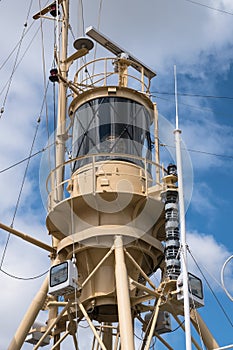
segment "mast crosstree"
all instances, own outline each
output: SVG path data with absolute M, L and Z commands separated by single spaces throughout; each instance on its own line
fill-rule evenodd
M 56 167 L 50 173 L 48 181 L 50 187 L 46 225 L 52 238 L 51 267 L 49 275 L 38 292 L 7 350 L 20 350 L 25 340 L 35 345 L 35 350 L 52 342 L 51 349 L 60 350 L 68 335 L 72 340 L 74 349 L 79 349 L 80 339 L 78 335 L 81 323 L 85 318 L 94 337 L 86 348 L 96 350 L 135 350 L 136 346 L 134 333 L 140 325 L 143 335 L 140 350 L 149 350 L 155 336 L 166 349 L 174 349 L 165 335 L 171 332 L 171 316 L 184 329 L 179 317 L 184 315 L 181 274 L 179 256 L 179 229 L 178 206 L 179 190 L 177 186 L 176 166 L 171 165 L 165 170 L 159 163 L 158 126 L 158 114 L 156 104 L 150 100 L 150 81 L 156 74 L 133 56 L 93 28 L 87 30 L 87 35 L 113 53 L 115 57 L 96 59 L 81 65 L 72 81 L 68 80 L 69 68 L 74 61 L 88 54 L 93 45 L 89 38 L 79 38 L 74 45 L 76 52 L 68 57 L 67 48 L 69 21 L 69 0 L 58 0 L 35 15 L 34 20 L 53 12 L 54 17 L 60 13 L 62 26 L 61 53 L 54 52 L 58 67 L 53 72 L 52 81 L 59 83 L 59 99 L 56 140 Z M 191 321 L 208 349 L 216 349 L 218 345 L 196 310 L 203 302 L 201 283 L 193 276 L 191 280 L 195 287 L 190 291 L 194 293 L 192 309 L 190 315 Z M 67 109 L 71 120 L 72 136 L 72 158 L 65 162 L 65 147 L 70 131 L 67 127 Z M 45 326 L 34 323 L 40 310 L 48 310 L 48 319 Z M 161 272 L 161 281 L 157 287 L 151 279 L 156 270 Z M 67 88 L 72 91 L 72 102 L 67 106 Z M 65 177 L 67 168 L 72 169 L 70 175 Z M 192 337 L 193 344 L 200 349 L 196 340 Z M 59 4 L 62 12 L 57 10 Z

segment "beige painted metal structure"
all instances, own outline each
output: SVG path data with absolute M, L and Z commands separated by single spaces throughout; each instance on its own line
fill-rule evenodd
M 167 278 L 164 257 L 165 225 L 164 204 L 160 195 L 169 190 L 178 191 L 176 184 L 176 176 L 166 174 L 159 163 L 158 114 L 156 106 L 150 99 L 150 78 L 145 76 L 143 65 L 140 72 L 134 70 L 132 62 L 124 57 L 96 59 L 81 66 L 72 82 L 67 79 L 69 67 L 73 60 L 89 52 L 85 47 L 67 59 L 67 36 L 69 13 L 69 0 L 59 1 L 62 11 L 62 49 L 61 58 L 56 57 L 58 63 L 59 95 L 56 158 L 56 167 L 51 173 L 48 180 L 49 193 L 47 227 L 53 239 L 53 245 L 50 249 L 45 245 L 32 239 L 27 241 L 51 251 L 51 265 L 74 258 L 78 270 L 77 291 L 65 296 L 62 302 L 47 294 L 48 290 L 48 283 L 46 279 L 31 305 L 7 350 L 21 350 L 28 332 L 34 332 L 33 325 L 39 310 L 49 310 L 47 326 L 41 331 L 43 335 L 34 347 L 35 350 L 41 346 L 46 337 L 51 336 L 51 349 L 62 350 L 62 344 L 68 336 L 72 336 L 74 349 L 79 350 L 79 339 L 77 335 L 81 320 L 86 319 L 93 334 L 93 342 L 85 347 L 94 350 L 136 350 L 134 331 L 136 319 L 141 325 L 144 333 L 140 349 L 149 350 L 154 335 L 166 349 L 174 349 L 168 338 L 163 337 L 158 327 L 159 314 L 166 311 L 184 328 L 179 318 L 184 313 L 182 301 L 177 300 L 176 280 Z M 140 155 L 127 154 L 124 158 L 121 153 L 108 154 L 94 151 L 65 161 L 65 143 L 70 131 L 66 129 L 67 91 L 68 86 L 73 92 L 73 99 L 69 107 L 69 114 L 72 124 L 82 106 L 99 99 L 125 99 L 140 106 L 150 117 L 150 125 L 155 127 L 155 162 Z M 191 321 L 208 349 L 214 349 L 219 346 L 195 309 L 191 311 Z M 156 270 L 161 270 L 161 281 L 157 287 L 150 277 Z M 64 178 L 65 170 L 71 166 L 73 170 L 70 176 Z M 202 349 L 197 340 L 191 338 L 196 349 Z M 34 16 L 39 18 L 47 13 L 51 7 Z M 93 65 L 98 66 L 98 73 L 84 74 L 92 71 Z M 151 311 L 151 320 L 144 320 L 144 314 Z

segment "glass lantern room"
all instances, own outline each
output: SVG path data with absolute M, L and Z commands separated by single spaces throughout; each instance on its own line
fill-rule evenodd
M 83 104 L 76 110 L 74 119 L 73 132 L 73 146 L 72 148 L 73 158 L 82 158 L 75 161 L 73 171 L 91 162 L 91 157 L 83 158 L 83 156 L 92 155 L 97 155 L 94 160 L 98 161 L 112 159 L 132 162 L 139 165 L 142 165 L 141 159 L 152 160 L 152 136 L 150 131 L 153 118 L 150 111 L 143 105 L 131 99 L 120 97 L 107 96 L 93 99 Z

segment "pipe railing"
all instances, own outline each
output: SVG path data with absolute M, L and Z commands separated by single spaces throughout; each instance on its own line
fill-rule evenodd
M 159 164 L 145 158 L 133 155 L 128 154 L 116 153 L 109 155 L 109 153 L 97 153 L 78 157 L 68 160 L 64 164 L 60 165 L 52 170 L 47 178 L 46 183 L 46 188 L 50 205 L 51 206 L 53 201 L 54 203 L 58 202 L 56 193 L 60 191 L 61 186 L 63 190 L 63 199 L 68 198 L 70 194 L 67 189 L 67 186 L 71 179 L 72 174 L 76 172 L 80 175 L 90 169 L 90 176 L 93 176 L 92 183 L 92 192 L 95 193 L 96 191 L 95 181 L 97 173 L 100 169 L 99 167 L 112 161 L 112 162 L 116 161 L 125 162 L 140 167 L 142 171 L 140 177 L 144 179 L 145 183 L 145 191 L 146 195 L 149 188 L 156 185 L 161 185 L 160 180 L 158 181 L 155 180 L 156 169 L 159 168 L 161 174 L 160 179 L 166 171 L 163 166 Z M 62 168 L 66 178 L 61 182 L 56 184 L 56 173 Z M 72 171 L 72 163 L 73 165 L 77 162 L 84 162 L 81 166 L 74 171 Z M 122 175 L 134 177 L 138 177 L 138 175 L 133 174 L 125 172 L 120 174 Z M 90 168 L 86 168 L 89 164 Z M 69 171 L 69 174 L 66 172 Z
M 128 71 L 129 67 L 133 71 L 135 70 L 131 66 L 134 62 L 128 59 L 120 59 L 116 60 L 113 58 L 99 58 L 88 62 L 80 67 L 76 73 L 74 78 L 74 82 L 80 90 L 81 93 L 85 91 L 96 87 L 113 85 L 116 86 L 122 86 L 121 80 L 120 78 L 122 77 L 128 82 L 123 86 L 135 89 L 135 84 L 140 84 L 138 91 L 145 93 L 149 93 L 150 85 L 150 79 L 147 78 L 144 72 L 144 69 L 141 65 L 141 73 L 137 72 L 134 74 L 129 74 Z M 126 67 L 126 69 L 123 73 L 120 68 L 119 70 L 114 70 L 114 64 L 116 64 L 120 67 Z M 103 68 L 98 66 L 98 73 L 94 73 L 96 65 L 100 63 L 103 65 Z M 112 79 L 111 84 L 109 83 L 110 78 Z M 146 78 L 147 84 L 145 81 Z

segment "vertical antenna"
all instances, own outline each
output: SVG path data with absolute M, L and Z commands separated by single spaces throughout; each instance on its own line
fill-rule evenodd
M 57 57 L 59 57 L 60 51 L 59 36 L 59 4 L 58 0 L 56 0 L 56 43 Z
M 176 117 L 176 130 L 180 129 L 179 128 L 179 124 L 178 109 L 178 104 L 177 89 L 177 80 L 176 69 L 176 65 L 174 65 L 174 72 L 175 88 L 175 101 Z
M 180 230 L 181 252 L 181 263 L 183 279 L 184 308 L 185 328 L 186 350 L 192 350 L 191 337 L 190 314 L 189 292 L 188 283 L 187 252 L 186 237 L 185 216 L 184 196 L 183 185 L 183 180 L 182 161 L 181 152 L 180 137 L 181 131 L 179 128 L 178 105 L 177 92 L 177 86 L 176 65 L 174 65 L 175 92 L 176 116 L 176 128 L 174 132 L 175 136 L 176 150 L 177 172 L 178 176 L 178 186 L 179 200 Z
M 67 87 L 62 81 L 59 85 L 58 110 L 57 120 L 56 143 L 56 168 L 57 166 L 56 175 L 57 196 L 56 200 L 61 201 L 63 198 L 63 172 L 64 170 L 63 165 L 65 157 L 66 126 L 67 99 L 66 95 L 67 91 Z M 63 3 L 63 18 L 62 25 L 61 52 L 58 57 L 59 61 L 59 69 L 61 72 L 61 76 L 65 79 L 67 78 L 68 70 L 68 66 L 66 62 L 67 57 L 68 41 L 69 15 L 69 0 L 65 0 Z

